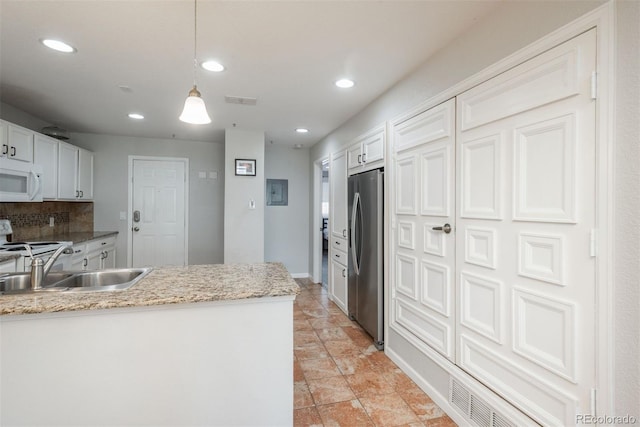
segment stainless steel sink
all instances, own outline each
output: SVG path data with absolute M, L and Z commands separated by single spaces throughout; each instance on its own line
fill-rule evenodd
M 53 291 L 64 292 L 105 291 L 122 290 L 131 287 L 150 272 L 152 268 L 132 268 L 128 269 L 113 269 L 78 272 L 51 272 L 46 275 L 42 288 L 35 291 L 31 289 L 30 273 L 11 273 L 0 277 L 0 294 L 10 294 Z
M 57 282 L 52 285 L 54 287 L 67 288 L 66 290 L 71 292 L 84 291 L 107 291 L 127 289 L 135 284 L 150 272 L 152 268 L 132 268 L 130 269 L 112 269 L 77 273 Z
M 32 292 L 31 285 L 31 273 L 16 273 L 14 274 L 8 274 L 0 277 L 0 293 L 2 294 L 19 293 Z M 72 273 L 62 272 L 50 272 L 45 278 L 43 282 L 43 290 L 48 290 L 61 291 L 65 288 L 51 288 L 51 286 L 60 281 L 72 276 Z

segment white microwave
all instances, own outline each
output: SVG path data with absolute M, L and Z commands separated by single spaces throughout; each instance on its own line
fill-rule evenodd
M 39 165 L 6 158 L 0 158 L 0 202 L 42 202 L 42 185 L 41 181 L 42 171 L 42 167 Z

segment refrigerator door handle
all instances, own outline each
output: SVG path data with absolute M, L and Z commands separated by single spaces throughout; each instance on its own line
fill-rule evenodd
M 358 222 L 357 217 L 358 206 L 360 202 L 360 196 L 359 192 L 354 193 L 354 198 L 352 206 L 352 211 L 350 229 L 351 251 L 352 259 L 355 273 L 359 275 L 360 271 L 358 260 L 357 251 L 356 226 Z

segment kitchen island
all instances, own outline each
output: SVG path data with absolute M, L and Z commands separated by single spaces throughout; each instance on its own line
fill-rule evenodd
M 281 263 L 239 265 L 229 264 L 157 268 L 131 288 L 124 291 L 72 293 L 47 292 L 0 297 L 1 388 L 0 425 L 291 425 L 293 421 L 293 302 L 299 288 Z

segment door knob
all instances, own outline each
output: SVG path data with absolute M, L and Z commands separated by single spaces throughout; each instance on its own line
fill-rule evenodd
M 437 231 L 443 231 L 448 234 L 451 232 L 452 228 L 449 223 L 445 224 L 443 225 L 445 226 L 432 227 L 432 230 Z
M 138 232 L 140 230 L 139 227 L 135 227 L 134 226 L 133 231 Z

